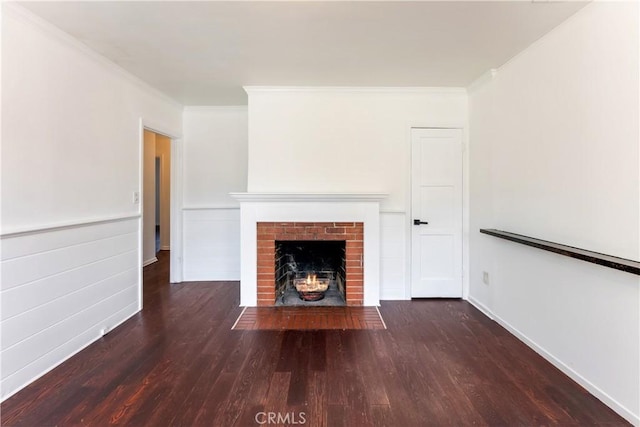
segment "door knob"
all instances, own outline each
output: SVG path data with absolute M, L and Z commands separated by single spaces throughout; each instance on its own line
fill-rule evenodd
M 420 219 L 414 219 L 413 222 L 414 225 L 428 224 L 429 223 L 425 221 L 421 221 Z

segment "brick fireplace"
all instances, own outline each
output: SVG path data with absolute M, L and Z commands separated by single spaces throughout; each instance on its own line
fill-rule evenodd
M 280 290 L 282 285 L 280 270 L 276 279 L 276 251 L 287 252 L 295 258 L 299 255 L 299 247 L 339 247 L 344 253 L 344 265 L 337 268 L 339 272 L 338 288 L 345 293 L 341 305 L 378 306 L 380 299 L 380 202 L 387 195 L 378 193 L 250 193 L 231 193 L 231 196 L 240 203 L 241 240 L 240 244 L 241 262 L 240 305 L 246 307 L 283 305 L 289 305 L 288 294 L 276 304 L 276 280 Z M 303 300 L 305 290 L 301 292 L 300 279 L 296 272 L 293 282 L 296 291 Z M 331 286 L 325 296 L 325 302 L 330 299 Z M 325 261 L 335 259 L 332 255 L 326 257 Z M 303 259 L 299 264 L 308 263 L 309 259 Z M 278 265 L 284 256 L 278 255 Z
M 363 305 L 364 237 L 364 224 L 360 222 L 257 222 L 256 226 L 257 260 L 257 306 L 274 306 L 278 296 L 276 290 L 276 241 L 345 241 L 345 296 L 346 304 L 350 306 L 358 306 Z

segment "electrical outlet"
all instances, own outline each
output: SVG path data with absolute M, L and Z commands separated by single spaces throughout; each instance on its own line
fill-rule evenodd
M 487 285 L 489 285 L 489 273 L 485 271 L 483 273 L 483 283 Z
M 138 191 L 134 191 L 136 192 L 133 192 L 133 203 L 135 204 L 139 204 L 140 200 L 140 193 Z

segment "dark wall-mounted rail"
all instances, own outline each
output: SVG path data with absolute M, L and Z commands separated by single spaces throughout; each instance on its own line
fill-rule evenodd
M 563 255 L 615 269 L 638 275 L 640 275 L 640 262 L 599 253 L 530 237 L 518 234 L 492 229 L 480 229 L 480 232 L 486 234 L 518 243 Z

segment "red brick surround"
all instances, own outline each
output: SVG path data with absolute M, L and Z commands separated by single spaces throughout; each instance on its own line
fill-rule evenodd
M 271 306 L 275 305 L 276 294 L 275 289 L 275 241 L 308 240 L 324 240 L 345 241 L 346 253 L 346 303 L 350 306 L 359 306 L 363 304 L 363 231 L 364 227 L 362 222 L 257 222 L 257 306 Z

